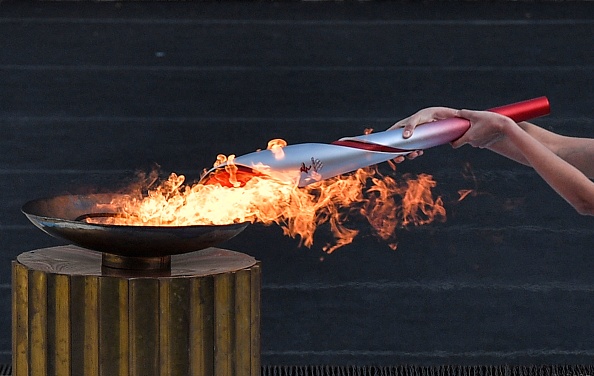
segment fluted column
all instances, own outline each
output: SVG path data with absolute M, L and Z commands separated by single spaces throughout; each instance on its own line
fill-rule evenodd
M 62 246 L 22 253 L 12 265 L 13 283 L 13 371 L 15 376 L 34 375 L 185 375 L 260 375 L 260 266 L 252 257 L 236 252 L 215 248 L 172 257 L 171 274 L 146 276 L 137 272 L 107 271 L 101 267 L 101 254 L 70 246 Z

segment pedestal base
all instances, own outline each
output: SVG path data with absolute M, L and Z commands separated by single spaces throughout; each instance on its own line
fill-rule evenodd
M 37 250 L 20 254 L 12 265 L 13 375 L 169 375 L 260 375 L 260 299 L 261 277 L 259 263 L 245 254 L 214 248 L 171 257 L 171 275 L 145 276 L 118 271 L 116 276 L 101 270 L 102 254 L 72 246 L 64 246 Z

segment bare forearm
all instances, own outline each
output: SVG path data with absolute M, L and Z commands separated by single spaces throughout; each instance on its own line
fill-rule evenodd
M 562 136 L 544 129 L 528 122 L 523 122 L 518 124 L 520 128 L 559 157 L 575 167 L 589 178 L 594 178 L 594 139 L 579 138 Z M 504 137 L 489 147 L 490 150 L 523 164 L 532 166 L 515 144 L 511 142 L 508 137 Z
M 553 152 L 550 148 L 546 146 L 546 140 L 542 142 L 534 137 L 526 130 L 510 123 L 505 126 L 503 130 L 505 138 L 508 143 L 507 148 L 512 150 L 515 155 L 520 154 L 520 159 L 527 164 L 533 167 L 538 174 L 560 195 L 573 206 L 580 213 L 585 214 L 594 215 L 594 183 L 577 168 Z M 508 147 L 513 145 L 513 149 Z
M 501 139 L 487 148 L 499 154 L 523 164 L 530 166 L 530 164 L 522 152 L 505 134 Z M 550 137 L 543 129 L 531 123 L 524 122 L 517 125 L 535 139 L 541 143 L 547 145 L 546 141 L 544 140 Z

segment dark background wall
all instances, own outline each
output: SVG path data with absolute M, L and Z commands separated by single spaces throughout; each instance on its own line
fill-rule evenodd
M 165 174 L 174 171 L 194 178 L 221 153 L 243 154 L 265 146 L 268 139 L 280 137 L 291 143 L 332 141 L 340 137 L 360 134 L 366 126 L 382 130 L 425 105 L 486 108 L 546 94 L 552 103 L 552 114 L 538 123 L 552 131 L 579 136 L 593 136 L 594 40 L 594 3 L 448 3 L 331 3 L 25 3 L 1 2 L 0 7 L 0 245 L 0 360 L 10 360 L 10 261 L 23 251 L 59 244 L 29 224 L 19 209 L 29 199 L 52 195 L 116 189 L 130 181 L 137 170 L 149 171 L 156 162 Z M 432 174 L 438 182 L 435 192 L 444 198 L 449 217 L 446 222 L 398 231 L 399 247 L 394 251 L 371 235 L 368 224 L 352 221 L 363 233 L 353 244 L 326 256 L 321 249 L 328 237 L 328 228 L 321 228 L 313 249 L 298 248 L 298 240 L 283 237 L 279 228 L 254 225 L 223 246 L 253 255 L 263 262 L 262 352 L 264 364 L 476 364 L 591 363 L 594 356 L 594 324 L 592 316 L 594 293 L 593 219 L 579 216 L 529 169 L 482 150 L 444 146 L 427 151 L 424 157 L 399 165 L 396 176 L 407 172 Z M 475 189 L 475 194 L 458 203 L 457 189 Z M 464 170 L 469 163 L 474 179 Z

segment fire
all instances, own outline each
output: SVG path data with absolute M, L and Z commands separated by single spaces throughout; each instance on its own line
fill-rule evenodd
M 469 195 L 474 194 L 474 190 L 470 189 L 462 189 L 458 191 L 459 197 L 458 201 L 462 201 L 463 200 Z
M 320 225 L 328 224 L 336 243 L 325 245 L 324 250 L 329 253 L 352 242 L 360 231 L 348 227 L 349 220 L 356 216 L 365 218 L 380 238 L 389 242 L 392 249 L 396 248 L 395 233 L 397 228 L 430 223 L 435 220 L 444 220 L 446 215 L 441 198 L 434 198 L 431 190 L 437 185 L 430 175 L 422 174 L 414 178 L 406 177 L 400 181 L 390 176 L 383 176 L 376 167 L 367 167 L 348 174 L 324 180 L 299 189 L 293 176 L 282 179 L 244 170 L 233 164 L 234 156 L 219 155 L 214 166 L 227 162 L 225 168 L 206 184 L 198 183 L 191 185 L 185 184 L 185 176 L 172 173 L 167 180 L 146 192 L 137 192 L 109 205 L 119 209 L 116 217 L 92 218 L 87 221 L 116 225 L 165 226 L 220 225 L 247 222 L 279 225 L 287 236 L 300 239 L 300 245 L 312 247 L 314 239 L 314 234 Z M 282 155 L 283 140 L 272 140 L 268 147 L 277 155 Z
M 468 162 L 464 164 L 463 175 L 466 180 L 470 180 L 474 182 L 475 189 L 464 189 L 458 190 L 459 197 L 458 202 L 464 200 L 467 196 L 471 195 L 472 196 L 476 196 L 478 191 L 477 192 L 478 181 L 472 169 L 471 165 Z
M 273 139 L 268 142 L 268 144 L 267 149 L 272 151 L 273 154 L 277 160 L 284 158 L 284 152 L 282 148 L 286 146 L 287 146 L 287 142 L 285 140 L 279 139 Z

